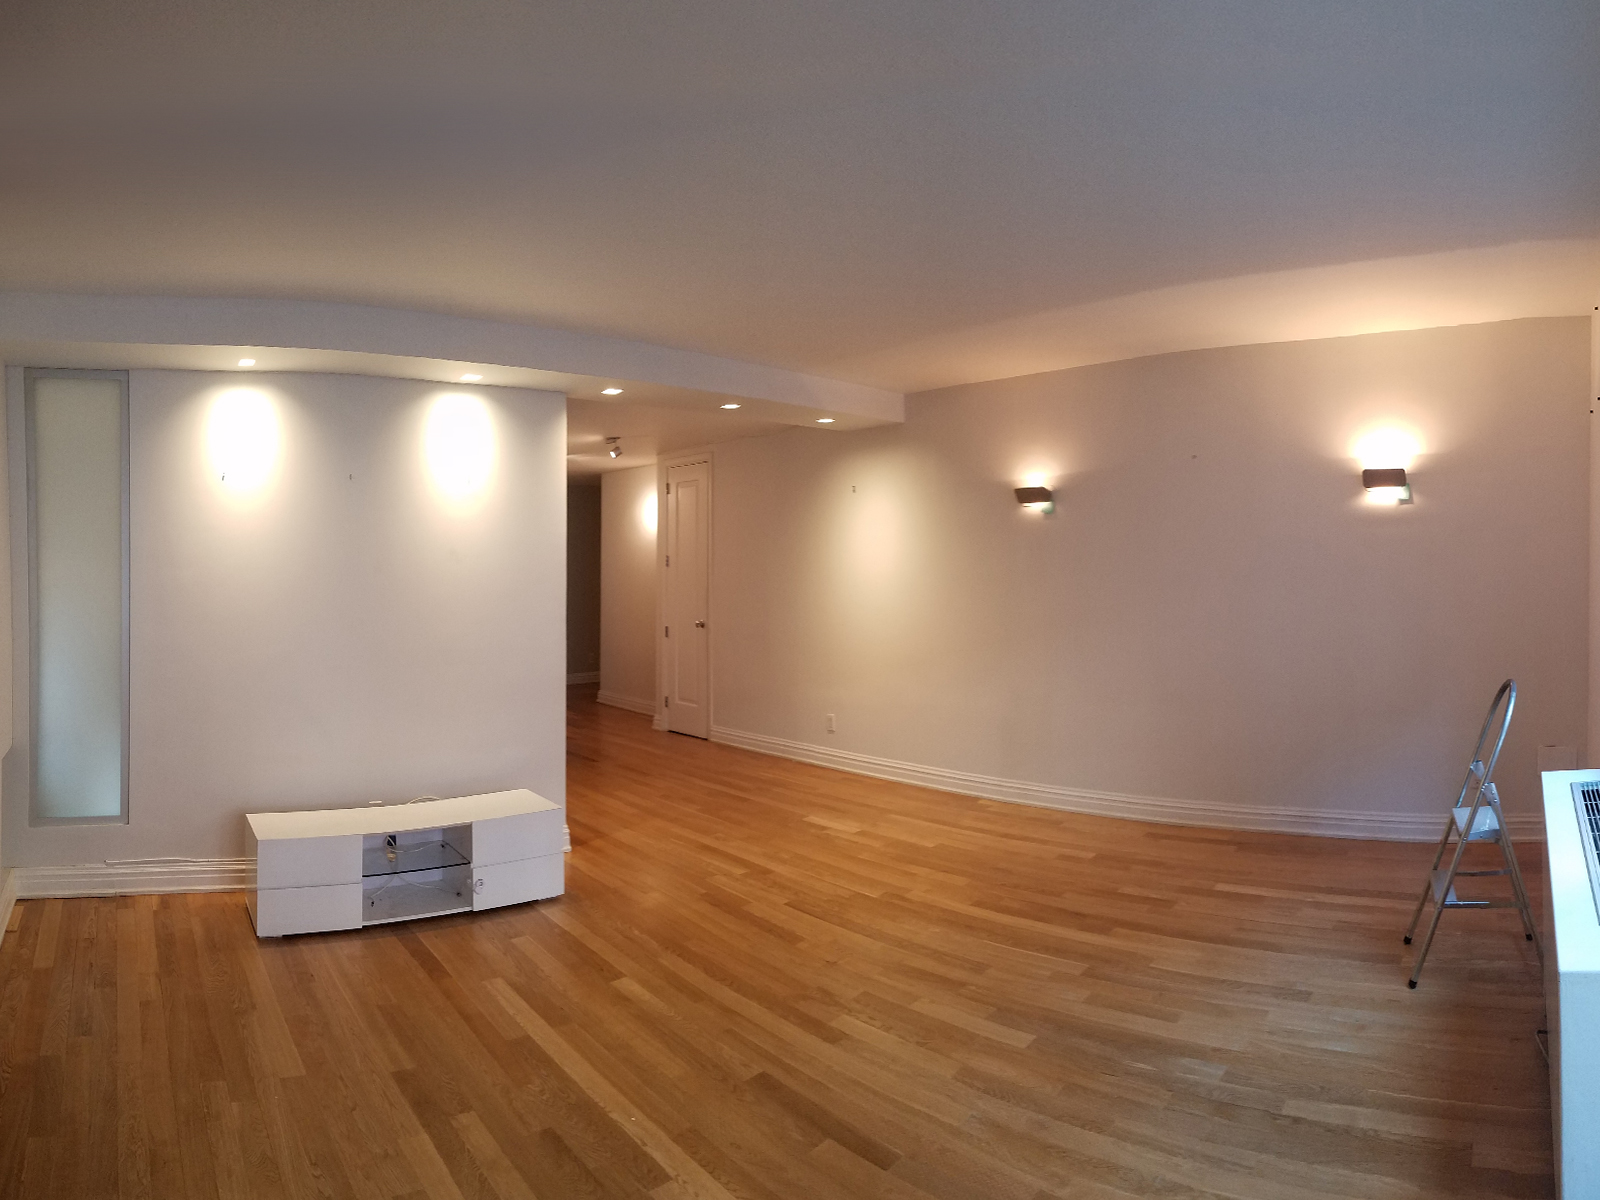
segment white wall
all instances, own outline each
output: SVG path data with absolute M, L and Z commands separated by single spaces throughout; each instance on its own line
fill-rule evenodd
M 11 595 L 11 539 L 9 477 L 9 456 L 5 450 L 9 440 L 8 397 L 21 395 L 22 373 L 19 368 L 7 368 L 0 364 L 0 596 Z M 0 757 L 8 752 L 13 742 L 13 695 L 2 682 L 11 678 L 13 651 L 13 630 L 11 621 L 0 620 Z M 14 898 L 14 879 L 0 852 L 0 937 L 3 938 Z M 3 771 L 0 771 L 0 851 L 5 837 Z
M 601 676 L 599 700 L 637 711 L 652 713 L 656 711 L 657 540 L 658 468 L 649 466 L 607 473 L 601 477 Z
M 134 371 L 131 376 L 130 818 L 128 825 L 29 826 L 24 705 L 19 705 L 17 744 L 5 761 L 5 858 L 13 866 L 41 866 L 169 856 L 226 857 L 243 853 L 246 811 L 339 806 L 523 786 L 564 802 L 565 416 L 559 394 L 344 376 Z M 431 402 L 446 392 L 480 396 L 491 422 L 495 462 L 477 496 L 454 502 L 440 492 L 430 471 L 426 431 Z M 210 451 L 208 421 L 219 396 L 239 387 L 267 396 L 282 433 L 276 467 L 260 489 L 238 492 L 222 482 Z M 26 646 L 18 645 L 17 696 L 27 696 Z M 26 586 L 13 589 L 17 628 L 26 629 Z M 13 472 L 20 460 L 20 437 L 10 446 Z M 11 428 L 21 428 L 14 394 Z
M 1589 435 L 1590 457 L 1589 553 L 1589 712 L 1587 736 L 1588 750 L 1584 763 L 1591 768 L 1600 767 L 1600 423 L 1595 420 L 1596 410 L 1600 408 L 1600 305 L 1595 305 L 1590 320 L 1589 357 Z
M 802 430 L 718 446 L 713 601 L 714 737 L 964 789 L 1100 811 L 1213 824 L 1432 837 L 1497 683 L 1514 674 L 1522 693 L 1500 780 L 1511 807 L 1534 813 L 1538 745 L 1582 746 L 1586 725 L 1588 437 L 1588 321 L 1548 319 L 1162 356 L 928 393 L 913 398 L 906 425 L 842 435 Z M 1413 466 L 1415 505 L 1386 510 L 1365 506 L 1350 443 L 1365 429 L 1390 422 L 1415 430 L 1426 450 Z M 1022 512 L 1010 492 L 1034 471 L 1057 490 L 1056 514 Z

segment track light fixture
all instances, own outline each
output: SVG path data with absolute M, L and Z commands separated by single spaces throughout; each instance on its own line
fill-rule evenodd
M 621 456 L 620 441 L 620 437 L 607 437 L 608 451 L 609 457 L 615 459 Z

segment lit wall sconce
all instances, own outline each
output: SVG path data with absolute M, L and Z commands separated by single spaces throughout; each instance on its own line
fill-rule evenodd
M 613 459 L 619 458 L 621 453 L 620 444 L 620 437 L 607 437 L 606 441 L 608 445 L 608 455 Z
M 1017 500 L 1023 507 L 1046 514 L 1054 513 L 1053 494 L 1049 488 L 1041 486 L 1017 487 L 1014 492 Z
M 1362 480 L 1369 503 L 1385 505 L 1408 504 L 1413 501 L 1406 471 L 1402 468 L 1369 468 L 1362 471 Z

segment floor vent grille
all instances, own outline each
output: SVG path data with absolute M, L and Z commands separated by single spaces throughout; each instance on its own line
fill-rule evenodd
M 1600 783 L 1572 783 L 1572 789 L 1582 844 L 1598 920 L 1600 920 Z

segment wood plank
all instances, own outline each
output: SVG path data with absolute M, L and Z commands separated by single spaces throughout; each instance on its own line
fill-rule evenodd
M 1547 1077 L 1533 1034 L 1543 1015 L 1537 959 L 1509 913 L 1447 913 L 1421 988 L 1409 992 L 1401 931 L 1431 847 L 1154 826 L 1008 805 L 857 777 L 652 731 L 648 719 L 595 704 L 578 692 L 570 711 L 568 895 L 536 905 L 346 933 L 257 941 L 239 894 L 26 901 L 0 947 L 0 1196 L 37 1200 L 106 1196 L 258 1200 L 691 1200 L 996 1200 L 1179 1198 L 1539 1197 L 1553 1194 Z M 1525 856 L 1535 893 L 1540 856 Z

